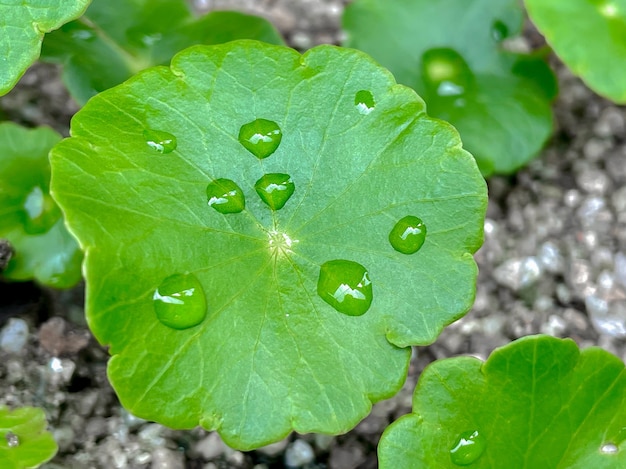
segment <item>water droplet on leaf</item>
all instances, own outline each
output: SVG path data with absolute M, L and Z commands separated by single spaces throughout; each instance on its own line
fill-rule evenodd
M 244 210 L 245 206 L 245 199 L 242 190 L 233 180 L 220 178 L 215 180 L 208 185 L 206 190 L 208 201 L 208 205 L 223 214 L 232 213 L 238 213 Z
M 153 149 L 160 153 L 166 154 L 171 152 L 175 150 L 177 146 L 177 141 L 175 136 L 167 132 L 155 130 L 144 130 L 143 134 L 146 140 L 147 145 Z
M 47 232 L 59 219 L 62 216 L 60 210 L 52 198 L 48 193 L 43 191 L 41 187 L 35 185 L 31 190 L 26 197 L 23 204 L 23 210 L 25 215 L 24 222 L 24 230 L 29 234 L 39 234 Z
M 619 449 L 614 443 L 605 443 L 601 446 L 600 451 L 604 454 L 614 454 L 618 453 Z
M 242 126 L 239 133 L 239 142 L 249 151 L 258 158 L 262 159 L 266 158 L 276 151 L 282 139 L 282 133 L 277 123 L 264 119 L 257 119 Z
M 260 178 L 255 184 L 255 190 L 262 200 L 273 210 L 278 210 L 282 208 L 293 194 L 295 189 L 295 186 L 290 176 L 286 174 L 278 173 L 269 173 Z
M 427 85 L 431 91 L 442 97 L 460 96 L 467 92 L 473 81 L 473 76 L 469 67 L 461 55 L 452 49 L 446 48 L 437 48 L 428 50 L 423 54 L 422 61 L 423 74 Z
M 356 93 L 355 98 L 355 105 L 359 113 L 366 115 L 370 113 L 374 110 L 375 104 L 374 98 L 371 92 L 366 90 L 361 90 Z
M 322 299 L 340 313 L 353 316 L 363 315 L 369 309 L 373 299 L 372 283 L 369 278 L 369 274 L 365 267 L 356 262 L 347 260 L 335 260 L 324 263 L 321 267 L 317 287 L 317 293 Z
M 14 434 L 14 433 L 10 431 L 6 433 L 5 437 L 8 447 L 13 448 L 19 446 L 20 443 L 18 435 Z
M 426 235 L 426 227 L 420 218 L 413 216 L 405 216 L 397 222 L 389 234 L 389 241 L 392 247 L 397 251 L 406 254 L 412 254 L 418 251 L 424 243 Z
M 491 33 L 493 38 L 496 42 L 500 42 L 505 39 L 509 36 L 509 30 L 506 24 L 500 20 L 495 20 L 492 25 Z
M 460 466 L 466 466 L 472 464 L 482 455 L 486 447 L 486 439 L 480 434 L 478 430 L 472 431 L 464 432 L 457 438 L 456 442 L 450 452 L 450 456 L 453 463 Z
M 201 285 L 198 279 L 192 274 L 175 274 L 164 279 L 154 293 L 153 298 L 154 307 L 156 315 L 159 321 L 165 325 L 175 329 L 186 329 L 197 325 L 205 319 L 207 309 L 205 296 Z

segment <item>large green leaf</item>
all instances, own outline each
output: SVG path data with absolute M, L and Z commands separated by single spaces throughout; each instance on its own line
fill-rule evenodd
M 31 407 L 23 407 L 11 411 L 8 407 L 0 405 L 0 466 L 4 469 L 20 469 L 35 468 L 52 458 L 58 450 L 57 444 L 50 433 L 46 431 L 46 422 L 43 410 Z
M 626 68 L 622 64 L 626 63 L 626 0 L 525 0 L 529 16 L 556 53 L 571 70 L 585 81 L 589 87 L 598 93 L 618 103 L 626 104 Z
M 357 0 L 346 8 L 343 23 L 347 33 L 346 45 L 366 51 L 393 72 L 399 82 L 415 88 L 426 101 L 429 114 L 449 121 L 459 130 L 465 146 L 476 158 L 484 173 L 512 173 L 536 155 L 552 132 L 552 116 L 550 101 L 556 93 L 556 80 L 541 55 L 522 55 L 505 52 L 501 46 L 502 40 L 517 35 L 522 27 L 523 12 L 517 0 L 394 0 Z
M 42 54 L 43 59 L 65 62 L 63 78 L 71 93 L 82 104 L 95 94 L 119 84 L 139 71 L 151 66 L 168 64 L 173 55 L 184 48 L 197 44 L 217 44 L 239 39 L 254 39 L 276 44 L 283 44 L 278 32 L 265 19 L 234 12 L 219 11 L 197 18 L 190 10 L 186 0 L 95 0 L 81 19 L 66 25 L 45 39 Z
M 111 346 L 109 376 L 124 405 L 134 414 L 180 428 L 198 425 L 218 430 L 229 445 L 245 449 L 276 441 L 293 429 L 302 432 L 344 433 L 368 413 L 372 402 L 391 396 L 403 383 L 410 354 L 409 345 L 431 343 L 444 326 L 467 312 L 474 298 L 476 267 L 471 254 L 481 245 L 486 187 L 472 157 L 461 148 L 458 134 L 446 123 L 426 117 L 422 100 L 410 89 L 395 84 L 390 74 L 362 53 L 329 46 L 316 47 L 301 57 L 295 50 L 251 41 L 239 41 L 220 46 L 195 46 L 174 57 L 171 68 L 157 67 L 93 98 L 72 120 L 72 136 L 52 150 L 52 194 L 66 213 L 68 224 L 86 251 L 87 319 L 98 340 Z M 388 238 L 397 221 L 408 216 L 405 243 L 416 245 L 427 230 L 424 244 L 415 254 L 403 254 L 392 247 Z
M 58 28 L 63 24 L 80 16 L 89 4 L 90 0 L 3 0 L 0 4 L 0 97 L 10 91 L 29 66 L 39 57 L 42 40 L 45 33 Z
M 379 445 L 380 469 L 429 468 L 456 468 L 467 465 L 473 468 L 520 469 L 552 468 L 557 469 L 616 469 L 626 467 L 626 374 L 622 361 L 602 349 L 591 348 L 581 352 L 573 341 L 543 336 L 523 338 L 493 352 L 486 363 L 471 357 L 460 357 L 436 361 L 424 370 L 414 394 L 412 413 L 401 418 L 385 430 Z
M 51 129 L 43 127 L 31 130 L 23 128 L 12 123 L 1 123 L 0 128 L 0 238 L 8 239 L 15 251 L 7 267 L 2 273 L 4 277 L 14 280 L 25 280 L 34 279 L 43 284 L 58 288 L 66 288 L 75 285 L 81 278 L 81 268 L 82 254 L 76 242 L 65 228 L 60 210 L 49 195 L 50 173 L 48 153 L 55 143 L 61 140 L 61 136 Z

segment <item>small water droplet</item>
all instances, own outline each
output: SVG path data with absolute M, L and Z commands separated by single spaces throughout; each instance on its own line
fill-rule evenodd
M 486 447 L 486 439 L 480 434 L 478 430 L 473 431 L 463 432 L 457 439 L 453 447 L 450 451 L 450 456 L 453 463 L 459 466 L 466 466 L 475 462 L 483 453 Z
M 492 37 L 496 42 L 500 42 L 505 39 L 509 36 L 509 30 L 506 24 L 500 20 L 495 20 L 492 25 L 491 31 Z
M 5 438 L 7 442 L 8 447 L 12 448 L 16 447 L 20 445 L 20 443 L 18 435 L 14 434 L 14 433 L 10 431 L 6 433 Z
M 366 90 L 361 90 L 356 93 L 355 98 L 355 106 L 360 114 L 367 115 L 373 111 L 375 106 L 375 101 L 373 96 L 371 92 Z
M 191 274 L 175 274 L 164 279 L 154 293 L 153 300 L 156 316 L 160 322 L 169 327 L 180 330 L 189 328 L 197 325 L 202 322 L 206 315 L 207 308 L 206 299 L 201 284 L 195 275 Z
M 420 218 L 413 216 L 405 216 L 396 223 L 389 234 L 389 241 L 391 245 L 395 250 L 404 254 L 412 254 L 416 252 L 421 248 L 425 241 L 426 233 L 426 227 Z
M 605 443 L 601 446 L 600 451 L 604 454 L 616 454 L 619 452 L 619 448 L 613 443 L 609 442 Z
M 143 134 L 146 140 L 147 145 L 151 148 L 155 150 L 160 153 L 166 154 L 171 152 L 175 150 L 177 146 L 177 140 L 175 136 L 167 132 L 155 130 L 148 129 L 144 130 Z
M 262 200 L 273 210 L 278 210 L 283 207 L 295 191 L 295 185 L 288 174 L 278 173 L 269 173 L 260 178 L 255 184 L 255 190 Z
M 317 293 L 322 299 L 340 313 L 352 316 L 361 316 L 369 309 L 373 299 L 372 283 L 369 278 L 369 274 L 365 267 L 356 262 L 347 260 L 334 260 L 324 263 L 321 267 L 317 287 Z
M 469 67 L 461 55 L 452 49 L 446 48 L 437 48 L 426 51 L 422 58 L 422 64 L 424 79 L 431 92 L 433 92 L 442 97 L 455 97 L 460 96 L 466 93 L 472 84 L 473 80 L 473 76 Z
M 278 124 L 272 121 L 264 119 L 257 119 L 241 126 L 238 138 L 240 143 L 249 151 L 259 159 L 263 159 L 268 157 L 275 152 L 280 144 L 282 137 L 282 132 Z
M 229 179 L 225 179 L 221 178 L 209 183 L 206 190 L 208 201 L 208 205 L 223 214 L 232 213 L 238 213 L 244 210 L 245 206 L 245 200 L 242 189 L 233 181 Z
M 59 219 L 62 216 L 60 210 L 50 195 L 38 186 L 34 186 L 24 200 L 23 207 L 25 216 L 24 221 L 24 230 L 29 234 L 39 234 L 47 232 Z

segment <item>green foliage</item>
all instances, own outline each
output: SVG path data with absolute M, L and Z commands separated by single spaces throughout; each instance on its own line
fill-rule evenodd
M 493 352 L 486 362 L 468 357 L 451 358 L 435 362 L 425 369 L 419 380 L 413 399 L 413 412 L 399 419 L 385 430 L 379 446 L 380 469 L 427 468 L 456 468 L 469 465 L 474 468 L 512 469 L 521 468 L 616 469 L 626 466 L 626 375 L 622 361 L 602 349 L 592 348 L 580 352 L 574 342 L 545 336 L 523 338 Z
M 0 97 L 10 91 L 29 66 L 39 57 L 42 41 L 44 34 L 59 27 L 63 24 L 80 16 L 89 4 L 89 0 L 3 0 L 0 4 Z
M 585 81 L 589 87 L 598 93 L 618 103 L 626 104 L 626 67 L 622 66 L 626 61 L 626 0 L 526 0 L 527 11 L 533 22 L 544 36 L 556 53 L 571 70 Z
M 7 406 L 0 405 L 0 466 L 4 469 L 26 469 L 39 467 L 43 463 L 49 460 L 56 454 L 58 447 L 51 434 L 46 431 L 46 422 L 43 410 L 31 407 L 23 407 L 10 411 Z
M 458 134 L 446 123 L 426 117 L 422 100 L 362 53 L 330 46 L 316 47 L 302 56 L 293 50 L 252 41 L 239 41 L 219 46 L 195 46 L 173 57 L 171 68 L 155 67 L 93 98 L 72 120 L 72 138 L 60 142 L 51 152 L 53 194 L 67 216 L 67 222 L 86 250 L 87 318 L 97 339 L 110 346 L 109 377 L 125 407 L 135 414 L 178 428 L 201 426 L 218 430 L 230 446 L 246 449 L 277 441 L 291 431 L 345 433 L 369 412 L 372 402 L 391 396 L 403 383 L 410 354 L 409 344 L 430 344 L 444 326 L 467 312 L 474 298 L 476 267 L 471 254 L 481 245 L 487 189 L 472 157 L 461 148 Z M 424 243 L 413 255 L 396 251 L 387 239 L 396 222 L 407 215 L 419 216 L 428 230 Z M 343 262 L 331 264 L 322 279 L 320 268 L 334 259 L 364 266 L 357 278 L 344 278 Z M 260 118 L 275 125 L 259 123 L 258 132 L 241 131 L 242 127 Z M 283 196 L 268 196 L 271 191 L 286 191 Z M 260 197 L 259 186 L 271 203 Z M 159 147 L 154 139 L 168 141 Z
M 221 11 L 198 17 L 191 12 L 187 0 L 95 0 L 81 19 L 66 25 L 45 39 L 41 56 L 46 60 L 65 62 L 63 79 L 75 99 L 83 104 L 92 96 L 124 81 L 141 70 L 156 65 L 166 65 L 178 51 L 195 44 L 216 44 L 238 39 L 254 39 L 281 45 L 283 40 L 273 26 L 264 19 L 239 13 Z
M 2 276 L 14 280 L 24 280 L 35 279 L 42 284 L 59 288 L 66 288 L 75 285 L 81 278 L 81 268 L 82 254 L 76 242 L 64 226 L 61 212 L 49 194 L 50 174 L 48 152 L 62 137 L 49 128 L 26 129 L 12 123 L 1 123 L 0 129 L 0 237 L 9 240 L 15 252 Z
M 518 34 L 522 26 L 523 12 L 517 0 L 449 0 L 443 1 L 421 0 L 357 0 L 346 8 L 343 22 L 348 34 L 346 45 L 365 51 L 393 72 L 399 82 L 414 88 L 426 100 L 429 115 L 451 122 L 460 132 L 464 145 L 475 157 L 484 174 L 514 172 L 537 155 L 552 131 L 552 114 L 549 103 L 556 93 L 556 80 L 544 60 L 540 56 L 515 54 L 504 51 L 501 42 Z

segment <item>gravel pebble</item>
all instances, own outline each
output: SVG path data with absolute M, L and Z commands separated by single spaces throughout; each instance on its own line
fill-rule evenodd
M 17 318 L 10 318 L 8 322 L 0 332 L 0 349 L 7 353 L 19 354 L 23 351 L 28 339 L 29 330 L 28 325 L 23 319 Z

